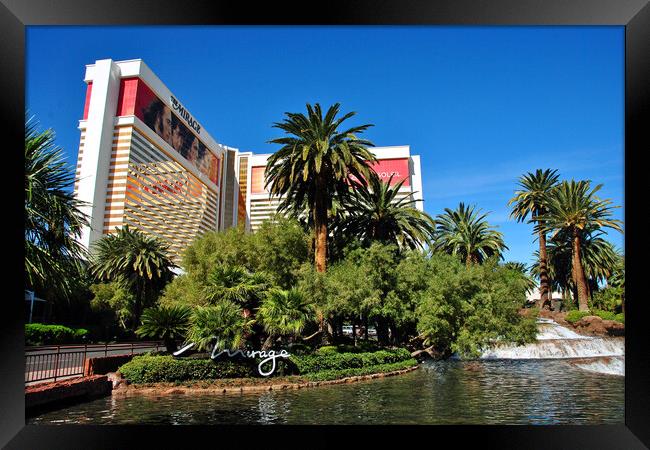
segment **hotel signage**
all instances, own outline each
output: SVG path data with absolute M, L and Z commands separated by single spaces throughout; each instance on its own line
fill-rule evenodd
M 211 359 L 215 359 L 224 354 L 231 358 L 238 356 L 246 358 L 263 358 L 258 367 L 258 373 L 262 376 L 266 377 L 272 375 L 276 368 L 276 358 L 287 358 L 291 355 L 287 351 L 283 349 L 279 351 L 272 350 L 268 351 L 263 351 L 237 350 L 233 351 L 229 349 L 219 350 L 218 347 L 219 342 L 217 341 L 214 346 L 211 355 Z M 173 353 L 174 356 L 178 356 L 195 345 L 194 343 L 190 343 L 176 352 Z M 270 362 L 271 364 L 270 370 L 264 371 L 263 366 Z
M 201 128 L 199 124 L 174 96 L 170 96 L 170 100 L 174 111 L 176 111 L 180 116 L 182 118 L 187 122 L 187 124 L 199 134 Z

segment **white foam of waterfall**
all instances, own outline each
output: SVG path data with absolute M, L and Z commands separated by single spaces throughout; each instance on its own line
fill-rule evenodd
M 560 325 L 549 319 L 538 319 L 538 333 L 536 342 L 520 346 L 510 345 L 497 345 L 483 352 L 481 356 L 482 359 L 577 359 L 594 358 L 574 363 L 577 367 L 595 372 L 624 375 L 624 338 L 594 337 L 580 335 L 569 329 Z

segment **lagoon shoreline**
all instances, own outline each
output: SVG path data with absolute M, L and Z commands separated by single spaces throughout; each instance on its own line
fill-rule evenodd
M 183 384 L 166 382 L 141 384 L 128 384 L 124 382 L 119 383 L 112 391 L 112 395 L 118 397 L 126 397 L 140 395 L 148 396 L 173 395 L 231 394 L 255 393 L 278 390 L 297 389 L 309 388 L 330 385 L 350 383 L 399 375 L 419 369 L 420 363 L 408 368 L 387 372 L 382 372 L 366 375 L 350 376 L 332 380 L 316 381 L 306 381 L 300 376 L 294 376 L 282 377 L 281 381 L 276 380 L 265 383 L 261 380 L 253 378 L 237 379 L 223 379 L 195 381 L 188 381 Z M 263 383 L 255 383 L 259 380 Z

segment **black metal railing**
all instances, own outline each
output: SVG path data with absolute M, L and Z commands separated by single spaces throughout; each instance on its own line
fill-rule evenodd
M 50 380 L 55 381 L 62 378 L 71 378 L 84 376 L 84 369 L 87 358 L 106 356 L 131 355 L 154 350 L 158 351 L 165 346 L 160 342 L 130 342 L 132 343 L 77 345 L 37 346 L 26 348 L 25 383 Z

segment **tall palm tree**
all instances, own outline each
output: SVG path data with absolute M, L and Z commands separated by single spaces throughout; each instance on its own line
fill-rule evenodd
M 91 265 L 91 270 L 95 277 L 101 280 L 118 282 L 129 289 L 135 296 L 132 327 L 137 327 L 140 322 L 140 316 L 143 308 L 152 306 L 165 285 L 173 278 L 172 269 L 176 267 L 168 254 L 168 246 L 160 241 L 137 230 L 132 230 L 126 225 L 112 234 L 106 235 L 94 244 Z
M 74 169 L 65 162 L 61 149 L 55 145 L 55 133 L 49 129 L 41 132 L 37 132 L 37 123 L 33 118 L 26 121 L 25 128 L 25 265 L 26 287 L 37 292 L 50 292 L 57 296 L 69 299 L 75 288 L 75 283 L 83 278 L 87 253 L 78 239 L 81 235 L 82 227 L 89 224 L 89 218 L 79 209 L 84 204 L 75 198 L 72 189 L 74 182 Z
M 333 198 L 346 194 L 347 188 L 346 182 L 355 179 L 362 183 L 368 178 L 371 170 L 370 164 L 377 160 L 367 148 L 374 145 L 370 142 L 355 136 L 373 125 L 368 124 L 352 127 L 343 131 L 339 131 L 340 124 L 357 113 L 350 112 L 337 119 L 340 105 L 337 103 L 330 107 L 324 117 L 318 103 L 313 106 L 307 104 L 307 116 L 301 113 L 284 113 L 287 117 L 283 122 L 272 125 L 285 131 L 288 136 L 271 140 L 270 143 L 281 144 L 281 148 L 268 159 L 265 184 L 272 196 L 285 196 L 278 207 L 280 211 L 296 211 L 301 212 L 308 208 L 313 219 L 315 238 L 315 267 L 320 272 L 326 271 L 326 254 L 328 230 L 328 212 L 331 208 Z
M 302 293 L 296 289 L 285 290 L 273 289 L 268 294 L 259 308 L 256 316 L 268 334 L 268 336 L 262 348 L 264 351 L 270 347 L 277 336 L 283 336 L 287 335 L 298 336 L 307 323 L 315 318 L 315 311 L 314 307 Z
M 508 249 L 504 242 L 502 233 L 497 231 L 486 221 L 487 213 L 481 215 L 475 206 L 466 207 L 464 203 L 460 202 L 459 207 L 454 211 L 445 207 L 445 213 L 437 216 L 436 225 L 436 234 L 432 249 L 459 256 L 469 266 L 474 263 L 481 263 L 490 257 L 496 255 L 500 256 L 503 250 Z
M 535 223 L 535 231 L 538 235 L 539 247 L 539 256 L 540 298 L 537 304 L 540 308 L 550 303 L 550 283 L 548 277 L 548 261 L 546 241 L 546 233 L 538 218 L 546 213 L 547 206 L 552 188 L 557 184 L 559 177 L 557 170 L 545 169 L 547 170 L 537 169 L 535 173 L 531 173 L 521 176 L 518 183 L 521 189 L 515 192 L 515 196 L 509 200 L 508 205 L 512 205 L 511 217 L 515 218 L 518 222 L 522 222 L 530 216 L 529 223 Z
M 542 225 L 546 231 L 553 231 L 553 236 L 557 235 L 562 232 L 567 233 L 571 240 L 573 278 L 577 289 L 579 310 L 584 311 L 588 310 L 588 288 L 581 248 L 585 229 L 594 230 L 605 228 L 611 228 L 622 232 L 622 221 L 611 218 L 612 210 L 618 206 L 611 206 L 612 202 L 608 199 L 602 200 L 595 195 L 602 186 L 601 184 L 592 189 L 589 180 L 576 181 L 572 180 L 564 181 L 554 188 L 547 207 L 547 213 L 540 217 Z
M 401 198 L 397 198 L 400 189 L 404 182 L 404 179 L 391 188 L 392 175 L 387 183 L 381 181 L 378 176 L 372 175 L 369 179 L 367 185 L 353 185 L 351 195 L 344 205 L 347 214 L 338 225 L 340 233 L 358 237 L 363 244 L 369 244 L 373 241 L 379 241 L 386 244 L 394 244 L 402 248 L 406 247 L 412 249 L 423 248 L 424 244 L 430 242 L 435 232 L 435 223 L 430 216 L 414 207 L 417 200 L 412 197 L 413 192 Z

